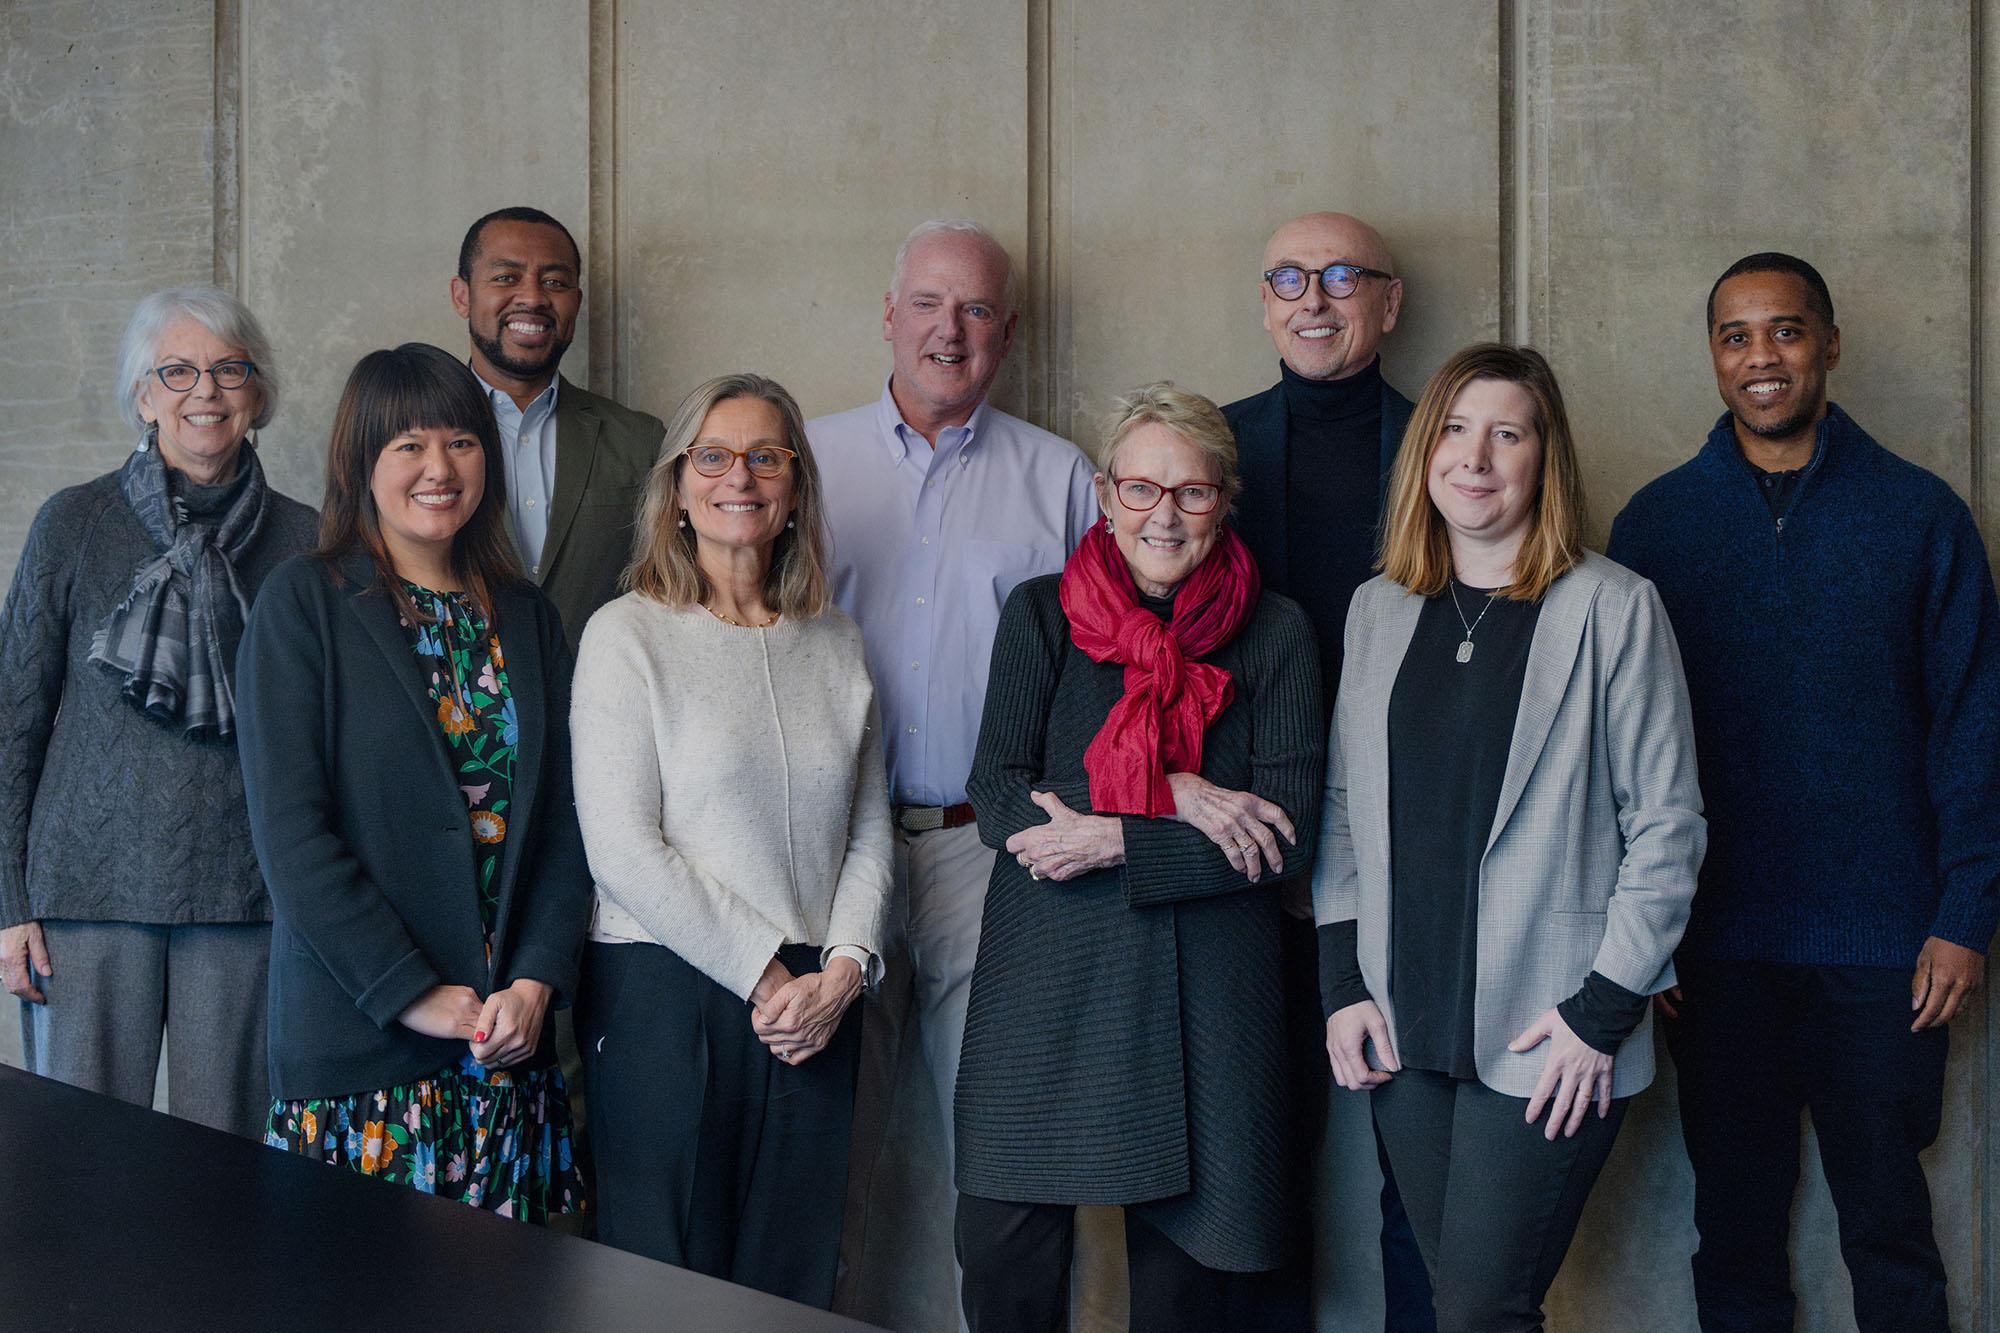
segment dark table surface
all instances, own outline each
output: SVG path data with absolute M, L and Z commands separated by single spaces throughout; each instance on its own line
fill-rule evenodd
M 236 1137 L 0 1066 L 0 1330 L 169 1333 L 244 1329 L 288 1333 L 333 1329 L 417 1333 L 455 1333 L 468 1329 L 542 1330 L 823 1333 L 872 1327 L 643 1258 L 308 1161 Z

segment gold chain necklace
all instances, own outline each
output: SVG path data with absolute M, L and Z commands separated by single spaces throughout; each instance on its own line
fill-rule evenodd
M 776 624 L 781 614 L 774 611 L 768 619 L 758 624 L 752 625 L 734 618 L 703 602 L 703 608 L 717 619 L 729 625 L 746 628 L 768 628 Z

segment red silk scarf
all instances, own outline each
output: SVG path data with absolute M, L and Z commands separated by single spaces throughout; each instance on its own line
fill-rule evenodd
M 1141 606 L 1130 570 L 1112 535 L 1094 524 L 1066 563 L 1060 584 L 1060 601 L 1069 622 L 1072 642 L 1094 661 L 1123 664 L 1125 691 L 1086 750 L 1085 761 L 1093 810 L 1158 818 L 1175 813 L 1168 772 L 1199 772 L 1206 729 L 1233 698 L 1233 681 L 1224 669 L 1196 661 L 1236 637 L 1258 601 L 1262 582 L 1255 562 L 1232 528 L 1223 527 L 1211 552 L 1177 589 L 1171 620 L 1163 621 Z

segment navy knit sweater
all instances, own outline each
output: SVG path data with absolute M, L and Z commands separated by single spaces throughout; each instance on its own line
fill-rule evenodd
M 1930 934 L 1984 952 L 2000 914 L 2000 612 L 1984 548 L 1967 507 L 1939 477 L 1885 450 L 1833 405 L 1791 502 L 1774 522 L 1725 413 L 1697 457 L 1640 490 L 1613 525 L 1609 556 L 1654 581 L 1672 618 L 1690 689 L 1710 843 L 1681 955 L 1704 959 L 1909 967 Z

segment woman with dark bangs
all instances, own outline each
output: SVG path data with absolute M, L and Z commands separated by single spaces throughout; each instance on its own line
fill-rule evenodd
M 504 526 L 507 509 L 497 433 L 489 404 L 465 366 L 435 346 L 409 344 L 364 356 L 347 380 L 330 441 L 319 548 L 275 571 L 255 605 L 240 655 L 241 748 L 254 842 L 275 908 L 270 987 L 270 1145 L 532 1222 L 582 1208 L 566 1089 L 552 1055 L 550 1005 L 573 995 L 592 891 L 571 796 L 568 726 L 570 659 L 556 610 L 523 575 Z

